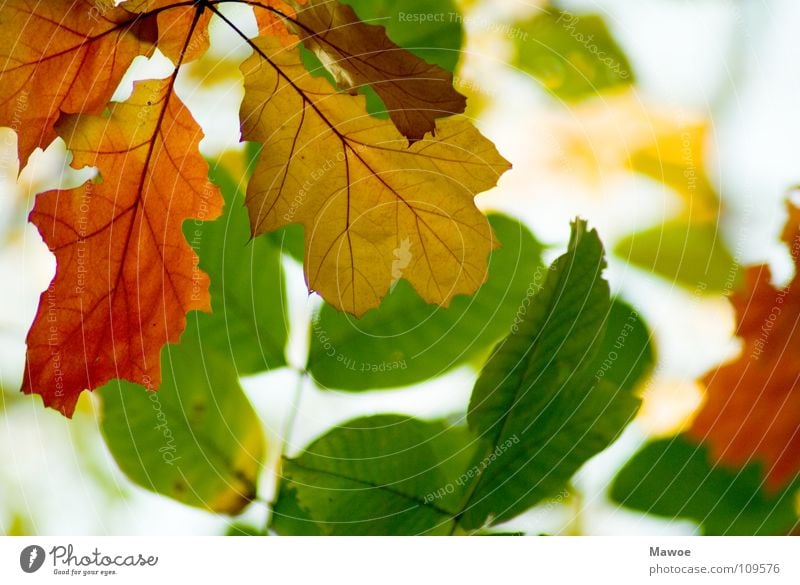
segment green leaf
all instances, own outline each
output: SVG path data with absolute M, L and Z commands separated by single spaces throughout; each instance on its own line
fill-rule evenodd
M 226 531 L 226 536 L 265 536 L 264 532 L 254 526 L 242 523 L 237 522 L 230 524 Z
M 448 309 L 427 304 L 416 294 L 408 283 L 401 279 L 379 308 L 371 310 L 360 321 L 327 305 L 323 306 L 313 325 L 308 369 L 320 385 L 351 390 L 368 390 L 412 384 L 429 379 L 482 355 L 494 343 L 507 334 L 516 317 L 529 303 L 535 278 L 543 272 L 540 257 L 542 247 L 521 224 L 505 216 L 491 215 L 490 221 L 502 246 L 493 252 L 490 259 L 488 280 L 473 297 L 460 296 L 455 298 Z
M 738 287 L 742 278 L 742 272 L 722 238 L 716 221 L 697 223 L 676 220 L 627 237 L 618 243 L 614 251 L 617 256 L 650 272 L 655 273 L 699 293 L 729 293 Z
M 615 479 L 611 491 L 611 499 L 627 507 L 645 513 L 672 518 L 688 518 L 701 524 L 704 533 L 710 535 L 754 535 L 787 534 L 798 521 L 794 506 L 794 496 L 797 486 L 790 486 L 778 493 L 767 493 L 763 488 L 762 474 L 758 466 L 751 464 L 739 470 L 712 465 L 707 449 L 680 435 L 673 438 L 655 441 L 647 445 L 624 466 Z
M 455 507 L 462 496 L 463 484 L 458 483 L 461 472 L 473 456 L 473 444 L 467 429 L 448 427 L 443 421 L 427 422 L 399 415 L 382 415 L 354 420 L 334 429 L 315 441 L 298 457 L 286 460 L 283 471 L 284 483 L 281 489 L 281 499 L 288 493 L 283 490 L 294 492 L 294 503 L 290 499 L 277 507 L 284 511 L 300 509 L 301 513 L 293 517 L 296 522 L 304 514 L 314 519 L 325 534 L 344 535 L 377 535 L 448 534 L 452 528 Z
M 283 481 L 280 486 L 277 500 L 273 506 L 270 522 L 270 529 L 279 535 L 290 536 L 318 536 L 324 534 L 319 526 L 310 516 L 307 510 L 300 507 L 295 490 Z
M 135 483 L 147 489 L 186 504 L 216 512 L 237 514 L 255 497 L 265 449 L 261 423 L 239 385 L 237 372 L 228 358 L 206 345 L 197 332 L 204 329 L 202 321 L 211 319 L 210 315 L 193 312 L 179 345 L 167 345 L 161 353 L 163 380 L 157 393 L 147 391 L 139 385 L 117 380 L 97 391 L 101 397 L 101 429 L 108 448 L 122 471 Z
M 221 188 L 225 201 L 225 212 L 222 218 L 212 222 L 185 222 L 184 234 L 200 257 L 200 268 L 211 276 L 210 292 L 212 300 L 212 314 L 200 321 L 203 346 L 218 352 L 232 362 L 239 375 L 253 374 L 285 365 L 284 352 L 288 335 L 288 320 L 280 248 L 267 238 L 251 239 L 248 216 L 242 200 L 244 185 L 240 185 L 224 171 L 212 167 L 210 174 L 211 180 Z
M 594 14 L 574 14 L 567 11 L 543 9 L 539 14 L 511 29 L 517 51 L 514 64 L 539 80 L 546 89 L 558 98 L 570 101 L 581 100 L 609 90 L 628 86 L 634 82 L 634 77 L 629 61 L 610 33 L 602 17 Z
M 606 333 L 597 358 L 599 365 L 596 371 L 596 376 L 604 379 L 623 390 L 632 391 L 651 371 L 656 362 L 649 329 L 638 313 L 622 300 L 613 300 L 606 322 Z
M 285 226 L 262 235 L 260 239 L 267 239 L 272 242 L 275 247 L 288 257 L 291 258 L 302 265 L 304 258 L 304 230 L 302 225 L 298 224 L 289 224 Z
M 609 377 L 600 374 L 606 324 L 611 307 L 608 284 L 601 278 L 605 263 L 603 248 L 595 230 L 587 231 L 585 222 L 576 221 L 567 253 L 556 260 L 528 311 L 509 337 L 500 343 L 485 366 L 472 394 L 468 416 L 469 427 L 490 445 L 471 468 L 478 471 L 459 515 L 462 527 L 472 529 L 508 520 L 560 489 L 586 461 L 609 445 L 620 433 L 637 411 L 638 401 L 629 390 L 617 387 Z

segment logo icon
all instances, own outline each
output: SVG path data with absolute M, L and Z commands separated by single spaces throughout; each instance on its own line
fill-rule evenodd
M 27 573 L 33 573 L 39 570 L 42 566 L 45 560 L 46 555 L 44 549 L 37 545 L 30 545 L 23 549 L 20 555 L 20 565 L 22 570 Z

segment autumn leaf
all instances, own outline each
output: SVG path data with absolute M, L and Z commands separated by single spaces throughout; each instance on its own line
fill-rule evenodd
M 140 19 L 122 8 L 98 5 L 88 0 L 49 0 L 45 2 L 30 0 L 7 0 L 0 11 L 0 75 L 3 83 L 0 98 L 0 126 L 10 127 L 17 131 L 20 161 L 24 164 L 35 147 L 46 147 L 56 136 L 53 126 L 61 113 L 100 113 L 107 104 L 133 59 L 138 55 L 152 54 L 156 37 L 153 19 Z
M 454 295 L 473 293 L 486 279 L 488 254 L 496 244 L 487 219 L 474 205 L 474 194 L 491 188 L 509 165 L 467 120 L 455 118 L 439 121 L 435 138 L 419 141 L 410 146 L 391 122 L 367 116 L 363 97 L 338 93 L 326 80 L 309 76 L 303 67 L 298 47 L 288 48 L 268 37 L 252 41 L 256 52 L 241 66 L 245 76 L 245 95 L 241 110 L 243 138 L 265 145 L 246 194 L 252 229 L 256 235 L 296 222 L 305 226 L 305 270 L 308 286 L 338 308 L 358 316 L 378 305 L 393 281 L 397 250 L 408 251 L 401 274 L 427 302 L 447 306 Z
M 185 219 L 212 219 L 221 213 L 221 196 L 207 178 L 208 168 L 198 151 L 201 133 L 194 120 L 173 92 L 174 77 L 137 83 L 129 101 L 113 105 L 108 116 L 66 115 L 56 128 L 74 154 L 74 166 L 92 165 L 102 170 L 103 182 L 64 192 L 53 191 L 38 196 L 30 218 L 57 259 L 56 277 L 41 297 L 38 312 L 27 338 L 28 350 L 23 392 L 41 394 L 45 404 L 71 416 L 81 390 L 96 388 L 115 378 L 125 379 L 155 390 L 161 383 L 160 350 L 167 343 L 178 343 L 189 310 L 210 310 L 208 277 L 197 268 L 197 257 L 182 236 L 181 225 Z
M 96 166 L 103 180 L 80 189 L 40 194 L 30 218 L 57 259 L 56 277 L 44 293 L 29 333 L 24 393 L 41 393 L 45 403 L 70 417 L 80 392 L 121 378 L 156 390 L 161 381 L 160 348 L 178 342 L 189 310 L 210 310 L 209 282 L 181 231 L 186 219 L 209 220 L 219 215 L 222 204 L 218 191 L 207 179 L 207 166 L 198 152 L 200 129 L 172 89 L 180 69 L 189 61 L 202 59 L 209 46 L 208 26 L 214 14 L 257 51 L 244 67 L 247 93 L 242 108 L 244 138 L 264 146 L 246 201 L 254 236 L 293 222 L 306 227 L 305 265 L 309 286 L 337 306 L 357 315 L 376 305 L 398 278 L 408 279 L 426 301 L 446 306 L 455 295 L 473 293 L 486 279 L 488 254 L 497 245 L 489 223 L 473 203 L 474 194 L 492 187 L 509 165 L 465 119 L 435 120 L 459 109 L 447 107 L 422 113 L 423 124 L 409 111 L 421 108 L 424 100 L 446 105 L 445 97 L 462 98 L 450 88 L 442 91 L 435 81 L 452 82 L 452 76 L 392 45 L 380 27 L 364 27 L 349 8 L 326 7 L 337 18 L 346 18 L 362 45 L 380 52 L 369 59 L 376 66 L 350 75 L 389 88 L 387 103 L 404 87 L 406 113 L 392 121 L 377 120 L 366 114 L 363 98 L 341 93 L 325 80 L 311 78 L 300 63 L 299 41 L 285 25 L 302 28 L 307 43 L 322 42 L 327 52 L 356 50 L 316 20 L 325 10 L 313 6 L 301 20 L 292 7 L 277 0 L 254 3 L 260 31 L 269 35 L 252 42 L 211 2 L 172 2 L 165 0 L 129 0 L 119 6 L 54 3 L 64 14 L 17 0 L 9 13 L 22 30 L 32 30 L 24 15 L 42 20 L 56 41 L 58 52 L 15 51 L 10 79 L 20 87 L 52 98 L 48 108 L 33 107 L 42 135 L 24 148 L 30 149 L 59 134 L 73 153 L 75 167 Z M 125 69 L 136 54 L 150 54 L 155 45 L 176 64 L 169 79 L 138 82 L 128 102 L 106 105 Z M 67 89 L 49 90 L 45 86 L 63 73 Z M 405 124 L 410 138 L 427 138 L 412 144 L 396 127 Z M 397 250 L 403 250 L 403 267 L 397 265 Z M 430 79 L 411 79 L 424 72 Z M 363 62 L 353 58 L 347 68 Z
M 369 84 L 382 99 L 392 120 L 400 132 L 412 142 L 422 139 L 427 133 L 435 131 L 435 119 L 465 112 L 466 98 L 454 89 L 452 73 L 436 65 L 430 64 L 408 51 L 399 47 L 389 39 L 383 27 L 362 23 L 351 6 L 327 0 L 308 0 L 307 5 L 298 11 L 293 28 L 304 42 L 305 46 L 314 52 L 343 89 L 354 90 Z
M 800 470 L 800 332 L 797 316 L 800 311 L 800 208 L 789 203 L 789 217 L 781 239 L 789 246 L 797 272 L 791 282 L 784 288 L 775 289 L 769 266 L 755 266 L 747 269 L 745 285 L 730 298 L 737 313 L 738 326 L 737 333 L 744 343 L 740 357 L 705 376 L 706 400 L 688 433 L 692 439 L 709 444 L 712 457 L 719 462 L 738 467 L 753 462 L 761 463 L 768 487 L 775 490 L 787 484 Z
M 173 0 L 127 0 L 123 6 L 128 11 L 139 14 L 144 13 L 151 15 L 156 14 L 158 33 L 158 49 L 174 63 L 180 61 L 187 63 L 201 57 L 209 47 L 209 37 L 208 26 L 213 13 L 194 2 L 177 2 Z M 187 45 L 187 38 L 191 39 Z

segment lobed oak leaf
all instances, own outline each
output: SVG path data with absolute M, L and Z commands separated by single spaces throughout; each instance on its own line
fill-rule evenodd
M 216 187 L 207 180 L 207 165 L 198 150 L 201 132 L 193 118 L 173 92 L 174 76 L 166 79 L 138 82 L 129 101 L 112 105 L 107 116 L 65 115 L 56 128 L 74 154 L 74 166 L 98 166 L 105 180 L 68 191 L 51 191 L 38 196 L 30 218 L 57 259 L 56 276 L 43 295 L 28 337 L 23 392 L 41 394 L 45 403 L 70 417 L 82 390 L 98 388 L 113 378 L 125 379 L 155 390 L 161 383 L 160 352 L 165 343 L 176 343 L 186 324 L 186 312 L 194 310 L 210 311 L 207 276 L 199 269 L 197 257 L 184 239 L 181 226 L 186 219 L 209 220 L 219 216 L 223 203 Z
M 487 219 L 474 205 L 475 194 L 493 187 L 499 176 L 510 167 L 490 143 L 467 120 L 454 118 L 439 121 L 435 137 L 407 145 L 406 139 L 390 121 L 377 119 L 366 114 L 364 98 L 339 93 L 326 80 L 309 76 L 302 64 L 298 46 L 288 48 L 275 38 L 262 38 L 251 42 L 256 51 L 242 66 L 245 79 L 245 95 L 241 109 L 243 139 L 264 144 L 245 198 L 254 235 L 297 222 L 305 227 L 305 274 L 310 289 L 319 292 L 330 304 L 358 316 L 378 304 L 398 276 L 408 280 L 426 301 L 446 306 L 455 295 L 473 293 L 486 279 L 488 254 L 497 245 Z M 403 267 L 397 274 L 397 250 L 404 250 Z
M 739 467 L 755 461 L 762 464 L 767 486 L 773 490 L 788 484 L 800 469 L 800 328 L 797 323 L 800 312 L 800 208 L 790 203 L 788 220 L 782 235 L 783 241 L 788 245 L 797 271 L 791 282 L 785 288 L 777 289 L 772 285 L 769 266 L 757 266 L 747 269 L 745 285 L 734 293 L 731 299 L 737 314 L 738 322 L 737 334 L 745 342 L 740 357 L 705 375 L 706 399 L 689 431 L 689 437 L 709 445 L 712 455 L 719 462 Z
M 280 37 L 286 40 L 294 39 L 294 35 L 287 28 L 286 23 L 297 16 L 294 6 L 282 0 L 260 0 L 254 7 L 255 16 L 260 35 L 271 35 Z M 300 6 L 304 4 L 306 0 L 295 0 L 294 5 Z
M 187 63 L 201 57 L 208 49 L 210 42 L 208 27 L 213 13 L 197 3 L 193 2 L 176 2 L 176 0 L 127 0 L 122 6 L 127 10 L 134 13 L 157 14 L 158 40 L 158 49 L 174 63 L 180 62 Z
M 363 23 L 351 7 L 338 1 L 320 0 L 308 0 L 307 5 L 297 11 L 293 28 L 305 45 L 317 55 L 343 89 L 355 90 L 364 85 L 370 85 L 382 99 L 391 118 L 398 130 L 412 142 L 422 139 L 427 133 L 434 131 L 436 119 L 464 112 L 467 98 L 453 89 L 453 74 L 437 65 L 432 65 L 392 42 L 386 34 L 384 27 Z
M 137 55 L 152 54 L 156 37 L 153 19 L 142 19 L 121 8 L 92 2 L 88 0 L 6 0 L 0 10 L 0 75 L 3 85 L 0 101 L 0 126 L 8 126 L 17 131 L 20 161 L 24 164 L 36 147 L 46 147 L 56 136 L 53 126 L 61 113 L 99 113 L 104 109 L 130 64 Z

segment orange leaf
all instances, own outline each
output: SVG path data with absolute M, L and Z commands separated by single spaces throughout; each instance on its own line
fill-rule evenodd
M 130 101 L 113 105 L 108 116 L 66 115 L 56 128 L 74 154 L 74 166 L 97 165 L 105 179 L 99 184 L 87 183 L 84 187 L 65 192 L 53 191 L 38 196 L 30 218 L 58 259 L 55 279 L 41 297 L 38 312 L 27 339 L 28 349 L 23 392 L 41 394 L 45 404 L 71 416 L 81 390 L 97 388 L 113 378 L 123 378 L 155 390 L 161 383 L 160 352 L 164 344 L 177 342 L 186 324 L 186 312 L 193 310 L 210 311 L 207 276 L 199 270 L 197 257 L 182 236 L 182 224 L 186 219 L 211 220 L 221 213 L 222 201 L 217 189 L 207 179 L 207 165 L 199 153 L 200 129 L 173 91 L 174 77 L 137 83 Z
M 0 9 L 0 75 L 2 79 L 2 96 L 0 100 L 0 126 L 12 127 L 18 133 L 20 160 L 24 164 L 35 147 L 45 147 L 57 136 L 52 127 L 61 113 L 100 113 L 106 105 L 133 59 L 139 54 L 150 55 L 155 41 L 154 19 L 139 19 L 122 8 L 98 5 L 88 0 L 6 0 Z
M 271 35 L 280 37 L 287 40 L 295 37 L 288 30 L 285 23 L 296 16 L 295 10 L 292 6 L 281 0 L 261 0 L 255 8 L 255 14 L 258 28 L 260 35 Z M 300 5 L 304 4 L 306 0 L 299 0 L 294 3 Z
M 707 388 L 706 401 L 690 429 L 690 435 L 699 441 L 708 443 L 717 461 L 739 467 L 753 460 L 763 463 L 768 488 L 777 489 L 789 482 L 800 469 L 800 319 L 800 209 L 789 203 L 789 217 L 781 239 L 788 244 L 797 272 L 786 288 L 776 289 L 771 283 L 771 274 L 767 265 L 748 268 L 744 290 L 734 293 L 732 300 L 739 322 L 737 333 L 745 342 L 741 357 L 709 374 L 703 379 Z
M 208 25 L 212 16 L 212 12 L 190 2 L 176 2 L 176 0 L 129 0 L 122 5 L 128 11 L 138 13 L 152 13 L 157 12 L 158 34 L 158 49 L 175 64 L 180 60 L 185 63 L 198 59 L 205 53 L 209 46 L 209 38 Z M 199 10 L 201 12 L 196 25 L 194 21 Z M 186 44 L 187 38 L 191 35 L 190 43 Z
M 340 87 L 350 89 L 369 84 L 382 99 L 392 120 L 400 132 L 412 142 L 423 138 L 427 132 L 434 132 L 436 119 L 464 112 L 467 98 L 453 89 L 453 74 L 438 66 L 433 65 L 394 44 L 387 36 L 384 27 L 366 24 L 360 21 L 351 7 L 336 1 L 322 0 L 309 0 L 307 6 L 298 10 L 294 28 L 307 47 L 315 53 L 335 78 Z

